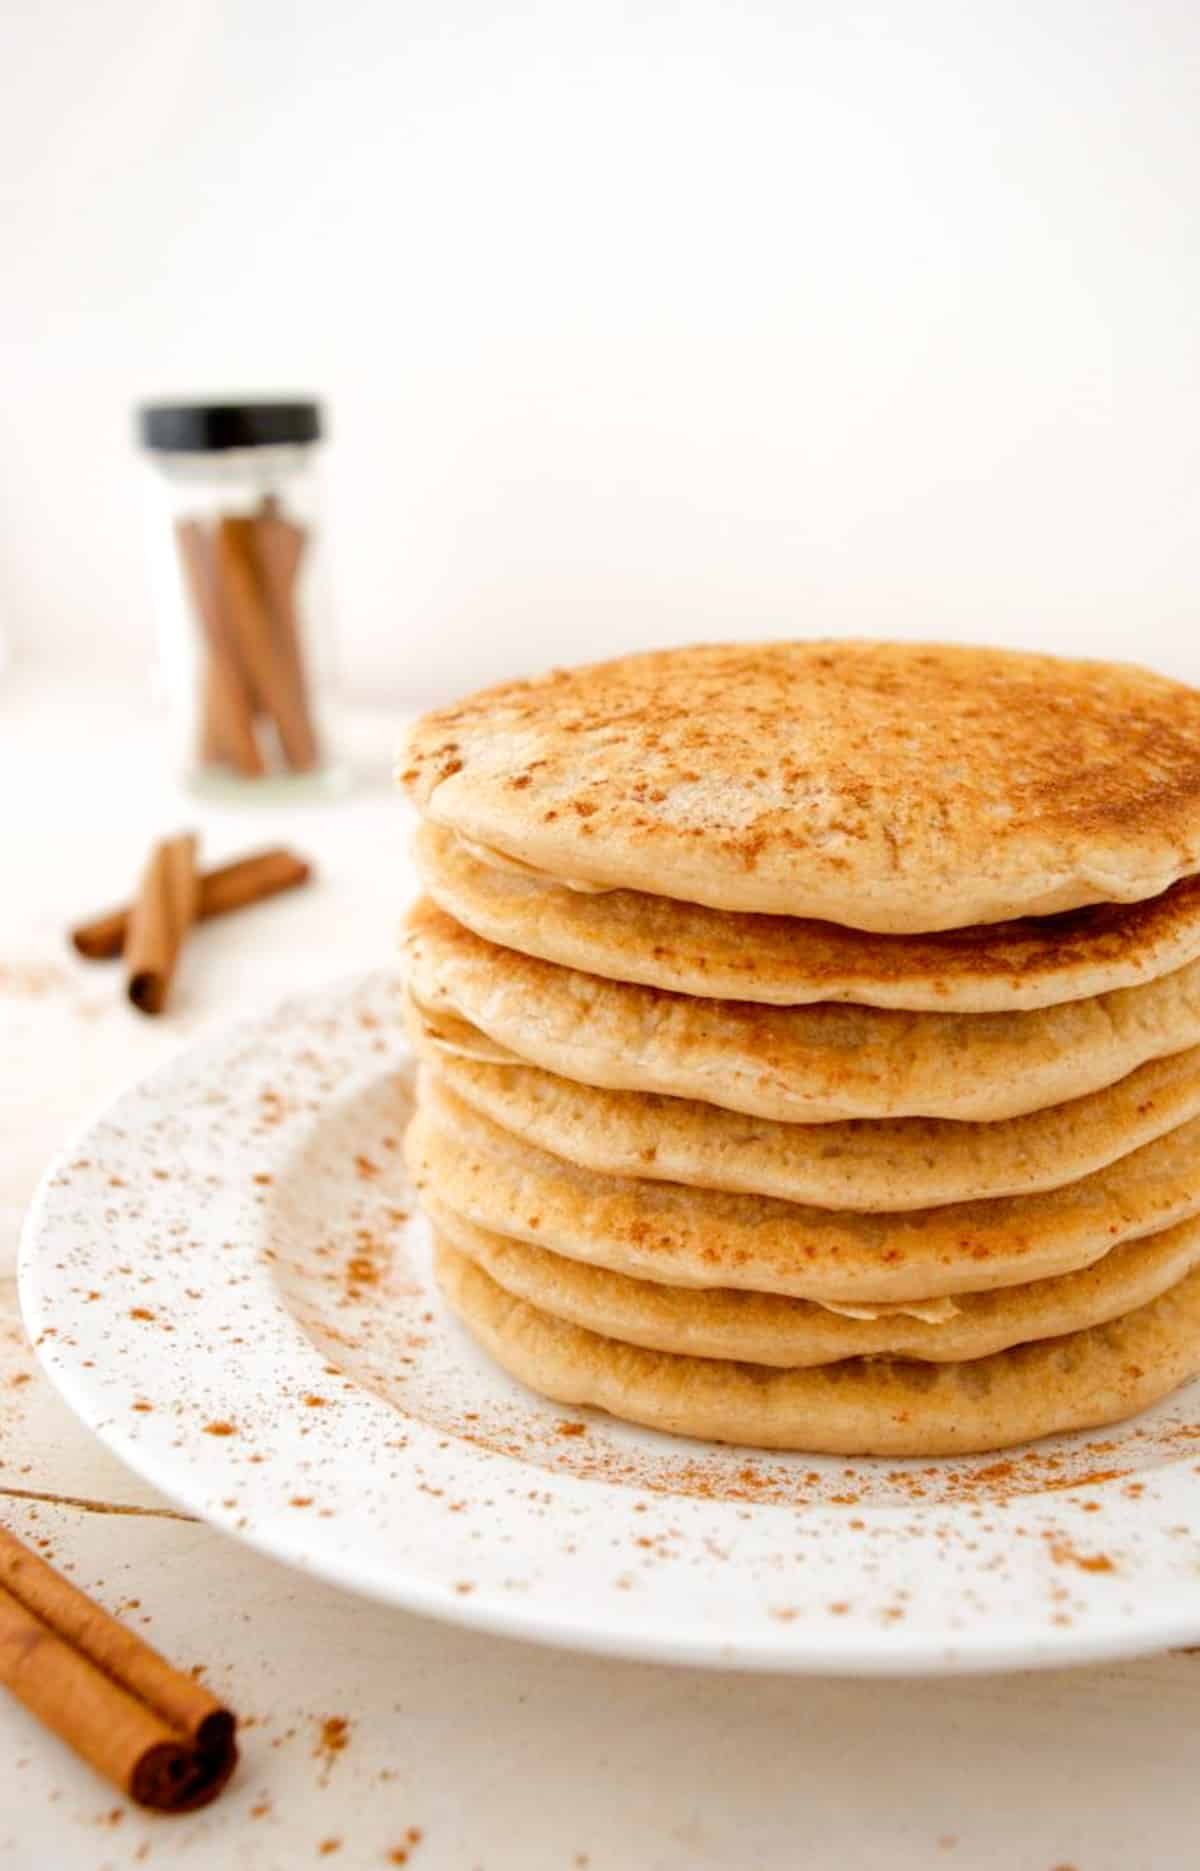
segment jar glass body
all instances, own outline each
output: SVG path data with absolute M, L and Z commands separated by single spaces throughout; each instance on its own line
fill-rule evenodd
M 156 450 L 147 463 L 150 567 L 159 629 L 160 662 L 173 763 L 194 789 L 219 795 L 314 794 L 340 790 L 344 777 L 330 745 L 328 714 L 336 674 L 320 520 L 315 444 L 288 443 L 189 452 Z

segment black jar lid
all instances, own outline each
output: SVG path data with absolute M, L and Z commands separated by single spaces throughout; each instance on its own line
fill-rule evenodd
M 315 442 L 321 435 L 321 407 L 313 400 L 268 401 L 156 404 L 142 406 L 138 412 L 138 433 L 143 446 L 154 452 L 205 452 Z

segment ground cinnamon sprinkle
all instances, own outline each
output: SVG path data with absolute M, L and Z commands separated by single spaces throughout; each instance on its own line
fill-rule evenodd
M 1012 1480 L 1016 1468 L 1012 1460 L 1006 1459 L 994 1462 L 974 1471 L 974 1478 L 977 1483 L 987 1484 Z
M 1025 1496 L 1085 1489 L 1124 1479 L 1132 1472 L 1127 1466 L 1082 1467 L 1085 1460 L 1112 1453 L 1119 1445 L 1110 1440 L 1085 1443 L 1076 1454 L 1079 1470 L 1062 1456 L 1035 1450 L 981 1466 L 946 1464 L 898 1467 L 872 1463 L 848 1471 L 859 1484 L 854 1492 L 844 1488 L 843 1471 L 801 1469 L 784 1458 L 729 1466 L 727 1458 L 679 1453 L 652 1457 L 610 1446 L 585 1423 L 583 1436 L 515 1411 L 481 1420 L 477 1411 L 434 1418 L 445 1432 L 482 1448 L 583 1478 L 640 1488 L 661 1495 L 754 1504 L 857 1507 L 875 1505 L 1001 1507 Z M 852 1531 L 867 1531 L 859 1513 L 846 1520 Z M 1160 1433 L 1169 1455 L 1173 1430 Z
M 1049 1555 L 1055 1564 L 1070 1564 L 1085 1572 L 1094 1573 L 1112 1572 L 1117 1569 L 1108 1554 L 1081 1554 L 1065 1540 L 1046 1535 Z
M 350 1736 L 350 1723 L 348 1718 L 340 1716 L 322 1718 L 317 1743 L 314 1749 L 314 1757 L 331 1760 L 348 1747 Z
M 1111 1468 L 1092 1470 L 1084 1474 L 1063 1479 L 1049 1479 L 1042 1485 L 1046 1491 L 1061 1491 L 1065 1489 L 1099 1485 L 1110 1481 L 1122 1479 L 1131 1471 L 1125 1469 Z
M 214 1436 L 221 1437 L 233 1436 L 237 1433 L 235 1425 L 229 1421 L 217 1420 L 204 1425 L 204 1433 Z
M 64 970 L 55 965 L 33 964 L 0 964 L 0 994 L 24 998 L 39 998 L 66 986 L 68 978 Z

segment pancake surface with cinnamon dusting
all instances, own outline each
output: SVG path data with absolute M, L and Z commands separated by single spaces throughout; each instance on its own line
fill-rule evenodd
M 401 780 L 426 818 L 550 878 L 665 895 L 713 907 L 820 919 L 879 933 L 918 933 L 1151 897 L 1200 869 L 1200 693 L 1136 667 L 961 646 L 853 641 L 808 641 L 658 651 L 495 687 L 419 720 L 401 757 Z

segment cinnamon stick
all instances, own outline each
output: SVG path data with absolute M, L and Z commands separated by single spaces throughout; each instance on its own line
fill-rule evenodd
M 263 498 L 251 524 L 253 548 L 269 612 L 275 649 L 286 674 L 287 685 L 295 703 L 295 716 L 289 731 L 294 740 L 288 762 L 297 770 L 308 770 L 319 764 L 320 752 L 312 718 L 295 596 L 295 590 L 306 541 L 305 531 L 285 517 L 277 499 L 269 495 Z
M 129 999 L 142 1012 L 155 1015 L 163 1009 L 183 941 L 196 913 L 197 891 L 195 865 L 196 837 L 186 834 L 156 844 L 144 871 L 138 895 L 131 909 L 125 948 Z
M 235 1717 L 207 1690 L 169 1665 L 164 1658 L 70 1583 L 8 1531 L 0 1527 L 0 1680 L 48 1727 L 133 1800 L 159 1811 L 179 1813 L 207 1804 L 227 1782 L 236 1763 Z
M 197 880 L 196 921 L 226 914 L 303 884 L 311 875 L 311 865 L 285 848 L 271 848 L 222 865 L 200 875 Z M 127 906 L 100 915 L 71 930 L 71 940 L 77 951 L 88 960 L 110 960 L 123 954 L 132 910 Z
M 226 515 L 218 522 L 215 535 L 216 564 L 224 611 L 258 710 L 274 722 L 284 762 L 294 771 L 310 770 L 317 762 L 316 745 L 299 674 L 298 661 L 281 645 L 257 559 L 257 521 L 253 518 Z
M 200 646 L 203 667 L 196 689 L 195 700 L 198 706 L 197 732 L 199 740 L 201 760 L 204 766 L 229 765 L 239 769 L 239 751 L 237 742 L 230 732 L 227 718 L 230 702 L 222 665 L 214 659 L 212 650 L 206 643 Z M 253 758 L 261 758 L 255 740 Z
M 202 756 L 206 762 L 227 763 L 244 776 L 262 776 L 267 766 L 256 736 L 254 718 L 254 696 L 242 651 L 237 618 L 230 613 L 214 543 L 199 520 L 180 519 L 176 525 L 176 537 L 193 609 L 200 624 L 206 662 L 200 690 L 201 718 L 199 728 Z

